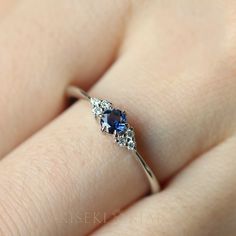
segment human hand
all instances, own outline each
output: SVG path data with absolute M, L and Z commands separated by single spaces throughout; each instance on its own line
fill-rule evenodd
M 0 91 L 1 129 L 0 155 L 3 159 L 0 164 L 0 235 L 85 235 L 91 232 L 95 235 L 236 235 L 235 177 L 236 159 L 235 115 L 236 91 L 235 64 L 235 16 L 236 6 L 234 1 L 124 1 L 91 0 L 62 1 L 33 1 L 25 0 L 14 4 L 1 19 L 0 32 L 0 60 L 1 82 Z M 87 103 L 80 101 L 67 110 L 66 87 L 71 84 L 75 84 L 89 91 L 91 95 L 112 101 L 116 106 L 127 110 L 130 123 L 135 127 L 139 149 L 155 173 L 162 187 L 162 191 L 146 198 L 150 185 L 129 151 L 112 144 L 110 137 L 101 134 Z M 117 214 L 116 218 L 106 222 Z

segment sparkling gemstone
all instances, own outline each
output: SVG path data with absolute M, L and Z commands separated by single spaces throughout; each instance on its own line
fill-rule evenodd
M 125 113 L 117 109 L 113 109 L 111 110 L 107 110 L 104 112 L 100 122 L 101 124 L 102 130 L 104 130 L 109 133 L 112 134 L 116 131 L 117 133 L 121 133 L 125 131 L 127 128 L 126 121 L 127 123 L 126 115 Z
M 116 142 L 121 146 L 126 146 L 127 140 L 125 136 L 119 136 L 116 138 Z
M 93 112 L 95 116 L 100 116 L 103 112 L 102 108 L 100 107 L 93 107 L 92 112 Z
M 101 106 L 103 110 L 111 110 L 112 108 L 112 104 L 108 101 L 107 100 L 103 100 L 100 105 Z
M 93 106 L 94 107 L 99 107 L 101 103 L 101 100 L 96 98 L 91 98 L 91 103 Z
M 119 133 L 120 133 L 124 132 L 127 128 L 127 124 L 125 123 L 123 123 L 115 122 L 115 130 Z
M 134 136 L 134 132 L 132 128 L 129 128 L 126 132 L 126 136 L 129 138 L 133 138 Z
M 127 148 L 130 150 L 134 150 L 136 145 L 135 141 L 134 140 L 130 140 L 127 144 Z

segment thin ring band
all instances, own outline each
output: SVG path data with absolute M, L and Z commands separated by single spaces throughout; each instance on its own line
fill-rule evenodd
M 134 153 L 136 159 L 144 171 L 147 177 L 150 184 L 150 192 L 153 194 L 159 191 L 160 187 L 156 178 L 152 170 L 151 169 L 137 150 L 137 145 L 135 139 L 135 134 L 133 129 L 127 122 L 126 113 L 112 107 L 112 103 L 106 100 L 96 99 L 98 98 L 93 98 L 83 90 L 77 87 L 73 86 L 69 86 L 66 90 L 68 97 L 72 97 L 78 99 L 84 99 L 90 102 L 92 106 L 92 110 L 94 114 L 95 118 L 99 119 L 101 126 L 101 131 L 108 133 L 113 134 L 116 141 L 120 146 L 125 147 Z

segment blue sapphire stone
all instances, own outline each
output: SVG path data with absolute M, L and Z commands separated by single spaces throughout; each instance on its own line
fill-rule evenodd
M 104 112 L 100 122 L 103 130 L 104 129 L 107 132 L 111 134 L 112 134 L 116 131 L 117 133 L 121 133 L 125 131 L 127 128 L 127 120 L 125 112 L 120 111 L 122 110 L 117 109 L 113 109 L 111 110 L 107 110 Z

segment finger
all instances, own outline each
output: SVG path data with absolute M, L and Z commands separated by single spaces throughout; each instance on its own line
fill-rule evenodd
M 149 184 L 145 175 L 130 152 L 112 143 L 111 137 L 101 134 L 98 125 L 94 120 L 88 103 L 81 101 L 43 130 L 27 141 L 17 149 L 2 160 L 0 167 L 0 225 L 4 235 L 85 235 L 106 221 L 121 209 L 139 198 L 149 191 Z
M 235 235 L 236 229 L 235 223 L 236 217 L 236 206 L 235 201 L 236 193 L 235 168 L 236 162 L 235 158 L 236 144 L 236 137 L 234 136 L 204 155 L 189 166 L 178 175 L 162 193 L 141 201 L 130 208 L 109 223 L 93 234 L 94 236 L 119 235 L 135 236 L 142 235 L 204 235 Z
M 142 143 L 141 151 L 154 169 L 160 181 L 164 182 L 176 173 L 193 159 L 216 145 L 230 135 L 235 127 L 236 109 L 235 111 L 236 95 L 235 65 L 233 55 L 234 40 L 226 40 L 226 28 L 225 15 L 230 19 L 230 9 L 224 5 L 221 12 L 209 3 L 206 3 L 206 10 L 211 6 L 211 11 L 206 13 L 202 6 L 197 2 L 188 4 L 183 8 L 179 8 L 179 5 L 168 2 L 159 6 L 156 2 L 150 5 L 150 9 L 146 8 L 149 17 L 144 19 L 143 12 L 133 17 L 127 37 L 121 50 L 120 60 L 112 67 L 102 80 L 98 82 L 92 92 L 95 97 L 104 97 L 128 111 L 128 117 L 130 121 L 138 130 L 138 143 Z M 196 14 L 187 14 L 192 8 L 196 10 Z M 205 23 L 203 28 L 200 20 L 198 22 L 199 16 Z M 149 41 L 144 44 L 142 35 Z M 189 30 L 195 33 L 189 36 Z
M 122 34 L 123 20 L 127 11 L 127 4 L 123 1 L 116 2 L 102 1 L 95 5 L 93 1 L 57 1 L 51 0 L 49 1 L 22 1 L 10 16 L 1 23 L 0 30 L 0 46 L 1 50 L 0 57 L 1 82 L 0 91 L 1 96 L 0 103 L 1 114 L 0 123 L 0 156 L 2 156 L 52 119 L 65 108 L 64 94 L 65 86 L 73 81 L 85 88 L 90 87 L 109 66 L 113 60 Z

